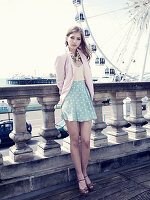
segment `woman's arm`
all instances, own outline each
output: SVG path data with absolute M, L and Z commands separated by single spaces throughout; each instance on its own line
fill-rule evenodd
M 57 86 L 59 89 L 59 94 L 61 95 L 62 90 L 64 82 L 65 76 L 65 68 L 66 56 L 62 55 L 64 56 L 58 56 L 56 59 L 55 63 L 56 77 Z

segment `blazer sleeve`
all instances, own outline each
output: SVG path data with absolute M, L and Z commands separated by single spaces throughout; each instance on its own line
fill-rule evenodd
M 56 80 L 57 86 L 59 89 L 59 94 L 61 95 L 64 82 L 65 76 L 65 67 L 66 57 L 64 56 L 58 56 L 56 59 L 55 64 L 56 76 Z

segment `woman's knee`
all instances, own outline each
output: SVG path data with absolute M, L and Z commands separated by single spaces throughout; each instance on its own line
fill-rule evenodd
M 71 147 L 72 147 L 76 149 L 80 148 L 79 147 L 79 142 L 77 141 L 73 141 L 70 143 Z
M 90 139 L 88 138 L 83 138 L 81 139 L 82 145 L 83 145 L 87 148 L 90 148 Z
M 71 147 L 75 148 L 79 148 L 79 138 L 75 138 L 71 139 L 70 137 L 70 143 Z

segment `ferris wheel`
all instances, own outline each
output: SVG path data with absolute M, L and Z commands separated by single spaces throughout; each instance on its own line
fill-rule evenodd
M 116 73 L 125 74 L 129 80 L 138 81 L 143 81 L 150 80 L 150 0 L 117 0 L 112 2 L 112 0 L 103 0 L 99 1 L 95 0 L 73 0 L 77 13 L 75 19 L 79 24 L 84 31 L 84 35 L 91 50 L 95 56 L 95 65 L 105 68 L 105 73 Z

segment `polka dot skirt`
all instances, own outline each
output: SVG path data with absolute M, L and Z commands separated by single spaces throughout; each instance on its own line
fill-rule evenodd
M 66 97 L 64 102 L 62 106 L 61 113 L 61 118 L 65 120 L 72 121 L 81 121 L 79 122 L 85 121 L 97 119 L 97 117 L 93 106 L 89 92 L 86 86 L 84 81 L 73 81 L 72 86 L 67 96 Z

